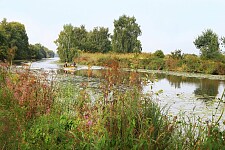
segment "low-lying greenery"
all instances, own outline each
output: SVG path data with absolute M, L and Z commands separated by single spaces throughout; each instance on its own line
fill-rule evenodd
M 99 85 L 98 94 L 93 100 L 88 81 L 78 86 L 71 83 L 62 83 L 52 84 L 52 81 L 46 80 L 45 76 L 39 76 L 35 75 L 30 72 L 8 72 L 5 67 L 0 67 L 0 148 L 3 149 L 155 149 L 224 149 L 225 141 L 225 132 L 220 130 L 218 121 L 209 122 L 205 126 L 200 119 L 188 121 L 180 116 L 171 117 L 167 115 L 167 111 L 163 108 L 160 108 L 156 103 L 152 101 L 151 93 L 147 96 L 141 93 L 142 88 L 142 84 L 148 83 L 149 79 L 143 79 L 135 72 L 128 72 L 125 76 L 119 67 L 119 63 L 115 60 L 106 63 L 108 69 L 103 72 L 101 76 L 102 81 Z M 91 70 L 87 70 L 88 77 L 91 77 Z
M 157 50 L 154 54 L 148 53 L 144 53 L 136 54 L 134 53 L 126 54 L 106 53 L 108 54 L 96 53 L 83 53 L 77 58 L 75 60 L 77 63 L 87 65 L 97 65 L 104 66 L 107 62 L 110 59 L 114 60 L 118 60 L 120 67 L 125 68 L 137 68 L 142 69 L 159 70 L 176 71 L 183 72 L 200 73 L 218 75 L 225 75 L 225 56 L 220 54 L 220 58 L 216 60 L 206 60 L 193 54 L 188 54 L 178 55 L 178 56 L 174 54 L 165 56 L 163 55 L 158 51 Z

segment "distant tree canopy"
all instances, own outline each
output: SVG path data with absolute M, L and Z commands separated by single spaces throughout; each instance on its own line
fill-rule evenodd
M 205 31 L 201 33 L 203 34 L 199 36 L 195 39 L 194 43 L 197 49 L 200 49 L 200 54 L 202 58 L 209 59 L 213 59 L 217 58 L 220 55 L 221 51 L 220 53 L 219 42 L 218 35 L 211 30 L 212 29 L 208 29 Z
M 38 43 L 39 44 L 33 44 L 35 45 L 30 44 L 29 47 L 31 54 L 31 58 L 34 59 L 50 58 L 54 57 L 55 54 L 54 53 L 52 50 L 50 50 L 42 45 Z
M 13 59 L 31 59 L 33 56 L 33 52 L 30 46 L 29 47 L 28 37 L 24 25 L 18 22 L 6 22 L 8 21 L 4 18 L 0 24 L 0 60 L 8 60 L 11 64 Z M 54 52 L 49 50 L 48 51 L 46 47 L 46 52 L 47 50 L 51 57 Z
M 114 23 L 114 33 L 112 37 L 112 43 L 113 51 L 120 53 L 126 53 L 141 52 L 142 50 L 141 46 L 141 42 L 137 39 L 141 34 L 142 33 L 140 27 L 136 22 L 136 21 L 135 17 L 129 17 L 125 15 L 119 17 L 119 20 L 115 20 Z
M 74 27 L 70 24 L 63 25 L 63 29 L 60 33 L 57 39 L 54 41 L 57 47 L 58 54 L 61 60 L 66 61 L 71 61 L 78 56 L 78 50 L 93 53 L 97 52 L 106 53 L 112 51 L 120 53 L 138 53 L 142 50 L 141 46 L 141 42 L 137 39 L 141 34 L 140 26 L 136 23 L 136 19 L 133 17 L 128 17 L 124 15 L 119 18 L 119 20 L 114 20 L 114 35 L 110 37 L 109 29 L 104 27 L 96 27 L 92 30 L 88 32 L 83 24 L 79 27 Z M 111 43 L 112 40 L 112 45 Z
M 86 31 L 84 24 L 79 27 L 74 27 L 70 24 L 67 24 L 63 26 L 63 31 L 60 32 L 58 39 L 55 40 L 55 44 L 59 47 L 57 47 L 58 54 L 61 60 L 66 61 L 72 61 L 73 59 L 74 58 L 78 56 L 78 50 L 82 50 L 81 51 L 94 53 L 95 52 L 100 52 L 104 53 L 109 51 L 111 48 L 111 43 L 109 39 L 110 34 L 109 33 L 108 28 L 100 27 L 95 27 L 92 31 L 88 32 Z

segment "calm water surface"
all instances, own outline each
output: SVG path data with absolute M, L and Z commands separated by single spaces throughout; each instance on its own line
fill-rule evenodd
M 225 81 L 221 80 L 217 80 L 203 79 L 192 77 L 186 77 L 170 75 L 162 74 L 155 74 L 158 81 L 153 83 L 148 84 L 148 85 L 143 87 L 143 93 L 153 92 L 158 93 L 158 91 L 161 91 L 159 95 L 154 95 L 154 100 L 158 102 L 161 107 L 166 106 L 166 107 L 171 115 L 176 115 L 180 113 L 190 116 L 196 115 L 207 120 L 211 120 L 212 114 L 217 113 L 215 115 L 217 118 L 225 107 L 225 103 L 224 105 L 225 98 L 222 98 L 221 101 L 217 98 L 221 98 L 223 92 L 225 88 Z M 57 56 L 56 58 L 44 59 L 40 61 L 32 62 L 31 69 L 54 70 L 59 70 L 63 66 L 58 64 L 59 59 Z M 72 81 L 76 82 L 88 79 L 82 76 L 87 72 L 88 66 L 78 66 L 78 70 L 71 74 L 66 74 L 65 77 L 74 79 Z M 97 73 L 101 71 L 101 67 L 93 67 L 93 72 Z M 223 119 L 225 119 L 225 115 L 223 115 Z

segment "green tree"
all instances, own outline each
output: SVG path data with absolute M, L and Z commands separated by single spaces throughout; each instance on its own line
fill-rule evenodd
M 31 58 L 34 59 L 39 59 L 46 58 L 46 54 L 45 50 L 44 50 L 42 45 L 38 43 L 34 45 L 30 44 L 29 47 L 29 48 L 31 52 Z
M 70 61 L 72 61 L 73 57 L 75 57 L 77 52 L 77 49 L 76 44 L 77 44 L 75 40 L 76 38 L 74 32 L 74 27 L 70 24 L 68 24 L 63 26 L 63 31 L 60 32 L 58 39 L 56 39 L 55 43 L 58 47 L 57 48 L 58 54 L 61 60 Z
M 88 33 L 88 43 L 87 43 L 89 51 L 92 52 L 98 52 L 105 53 L 110 51 L 111 49 L 111 41 L 109 39 L 110 36 L 108 28 L 100 27 L 95 27 L 93 30 Z
M 220 54 L 220 51 L 218 38 L 217 34 L 212 31 L 211 29 L 208 29 L 204 32 L 201 33 L 203 34 L 199 36 L 195 39 L 194 43 L 197 49 L 200 49 L 200 53 L 202 58 L 207 59 L 213 59 L 217 58 Z
M 29 47 L 29 48 L 31 52 L 31 58 L 34 59 L 40 59 L 45 58 L 54 57 L 54 52 L 51 50 L 50 50 L 44 46 L 39 43 L 38 43 L 34 45 L 30 44 Z
M 141 31 L 140 27 L 136 22 L 136 21 L 135 17 L 129 17 L 125 15 L 124 15 L 120 17 L 119 16 L 119 20 L 114 20 L 114 34 L 112 37 L 112 43 L 113 51 L 121 53 L 126 53 L 141 52 L 142 48 L 141 47 L 141 42 L 136 38 L 141 35 Z
M 8 41 L 7 43 L 7 40 L 9 35 L 6 33 L 6 27 L 8 23 L 7 22 L 6 18 L 4 18 L 0 24 L 0 60 L 5 61 L 3 60 L 7 59 Z
M 45 51 L 47 52 L 47 58 L 54 58 L 55 54 L 54 51 L 50 50 Z
M 29 44 L 28 41 L 28 37 L 26 33 L 25 26 L 22 24 L 18 22 L 7 22 L 6 18 L 5 20 L 4 18 L 3 20 L 0 24 L 0 43 L 1 41 L 0 48 L 0 58 L 3 59 L 11 59 L 15 57 L 15 59 L 27 59 L 30 57 L 30 53 L 28 48 Z M 12 56 L 12 53 L 16 53 L 14 54 Z
M 88 34 L 87 30 L 86 30 L 84 25 L 79 26 L 81 27 L 74 27 L 73 30 L 73 35 L 74 33 L 73 38 L 73 42 L 72 40 L 74 47 L 72 48 L 76 48 L 83 51 L 87 51 L 88 50 L 87 43 L 87 38 Z

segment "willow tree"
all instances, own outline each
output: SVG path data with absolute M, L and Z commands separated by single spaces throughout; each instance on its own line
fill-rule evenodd
M 118 20 L 114 20 L 114 33 L 112 37 L 112 43 L 113 51 L 120 53 L 126 53 L 141 52 L 142 48 L 141 47 L 141 43 L 138 39 L 138 38 L 141 34 L 142 33 L 140 27 L 136 22 L 136 21 L 135 17 L 129 17 L 125 15 L 124 15 L 120 17 L 119 18 Z

